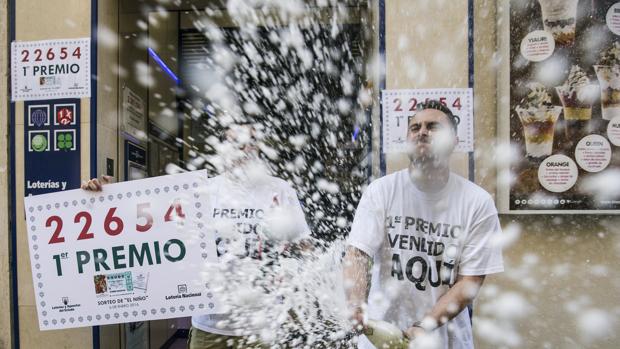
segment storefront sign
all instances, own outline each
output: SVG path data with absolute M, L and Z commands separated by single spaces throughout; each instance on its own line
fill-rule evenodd
M 217 262 L 215 238 L 204 234 L 203 212 L 204 204 L 200 189 L 207 179 L 206 170 L 107 185 L 102 192 L 88 192 L 81 189 L 24 198 L 32 269 L 40 329 L 46 330 L 181 317 L 215 312 L 218 308 L 202 272 L 205 262 Z
M 25 195 L 35 195 L 78 188 L 80 184 L 80 99 L 75 99 L 28 102 L 24 103 L 24 114 L 26 119 L 24 123 L 24 145 Z
M 12 101 L 90 97 L 90 38 L 69 39 L 21 42 L 11 42 L 11 63 Z
M 455 150 L 459 152 L 473 152 L 473 93 L 471 88 L 448 88 L 444 89 L 423 89 L 401 90 L 382 90 L 383 136 L 383 149 L 384 153 L 406 152 L 406 138 L 408 117 L 414 114 L 419 103 L 423 103 L 431 99 L 435 99 L 446 105 L 460 120 L 458 127 L 458 133 L 459 143 Z

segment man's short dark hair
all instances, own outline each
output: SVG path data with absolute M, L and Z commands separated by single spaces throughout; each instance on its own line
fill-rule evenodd
M 416 113 L 412 114 L 413 115 L 408 116 L 408 125 L 412 118 L 419 112 L 428 109 L 434 109 L 440 111 L 446 115 L 454 129 L 455 133 L 457 133 L 457 128 L 460 122 L 460 118 L 456 115 L 454 115 L 450 109 L 444 104 L 437 100 L 429 100 L 424 103 L 418 103 L 416 107 Z

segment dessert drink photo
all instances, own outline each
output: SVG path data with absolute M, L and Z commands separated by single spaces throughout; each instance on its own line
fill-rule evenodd
M 573 140 L 578 139 L 588 134 L 589 130 L 589 123 L 592 117 L 592 106 L 594 97 L 592 91 L 595 86 L 590 84 L 590 80 L 583 69 L 577 65 L 573 65 L 567 79 L 564 84 L 555 88 L 558 96 L 563 107 L 563 112 L 566 140 Z
M 569 46 L 573 45 L 575 40 L 576 22 L 577 8 L 578 0 L 538 0 L 541 7 L 544 29 L 552 34 L 557 46 Z
M 531 91 L 521 102 L 515 109 L 523 127 L 526 155 L 531 158 L 539 158 L 551 155 L 553 150 L 553 142 L 556 123 L 563 108 L 551 104 L 551 97 L 543 85 L 536 83 L 531 83 L 529 87 Z

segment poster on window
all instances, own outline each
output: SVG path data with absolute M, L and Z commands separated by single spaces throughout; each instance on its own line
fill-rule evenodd
M 408 117 L 414 115 L 418 105 L 429 100 L 436 100 L 448 107 L 458 118 L 457 132 L 459 141 L 454 151 L 461 152 L 473 152 L 473 92 L 471 88 L 441 88 L 436 89 L 416 89 L 382 90 L 382 109 L 383 125 L 382 129 L 383 141 L 382 149 L 386 153 L 400 153 L 408 151 L 406 141 Z
M 566 213 L 596 213 L 613 212 L 620 209 L 620 105 L 620 2 L 610 1 L 548 0 L 510 0 L 509 5 L 509 108 L 504 115 L 509 121 L 508 140 L 511 146 L 504 158 L 509 158 L 509 176 L 500 176 L 500 185 L 508 186 L 508 211 L 527 213 L 551 212 Z
M 91 79 L 90 64 L 91 60 L 90 49 L 90 38 L 81 38 L 77 39 L 66 39 L 20 42 L 11 42 L 11 83 L 12 101 L 44 100 L 66 98 L 81 98 L 90 97 L 90 83 Z
M 205 263 L 218 261 L 214 236 L 205 232 L 205 213 L 204 190 L 206 171 L 193 172 L 106 185 L 101 192 L 90 192 L 80 189 L 25 197 L 25 207 L 32 274 L 40 330 L 47 330 L 153 320 L 212 313 L 218 311 L 218 303 L 203 271 Z

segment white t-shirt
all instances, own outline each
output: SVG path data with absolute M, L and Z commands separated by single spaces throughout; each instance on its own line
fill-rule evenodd
M 503 271 L 502 251 L 491 239 L 502 232 L 492 197 L 481 188 L 456 174 L 451 173 L 446 186 L 437 193 L 428 193 L 420 191 L 411 180 L 408 170 L 401 170 L 372 182 L 365 191 L 359 203 L 348 240 L 348 244 L 360 249 L 374 259 L 368 305 L 368 318 L 390 321 L 404 330 L 423 317 L 455 281 L 457 273 L 461 275 L 485 275 Z M 443 348 L 473 348 L 473 339 L 468 311 L 465 309 L 450 322 L 434 331 L 441 337 Z M 374 348 L 366 338 L 361 338 L 359 348 Z
M 225 175 L 221 175 L 216 177 L 208 179 L 206 185 L 207 202 L 209 215 L 206 221 L 207 225 L 213 228 L 218 240 L 225 239 L 228 234 L 240 234 L 245 235 L 247 252 L 253 258 L 260 258 L 262 245 L 257 236 L 263 227 L 264 220 L 274 208 L 285 208 L 295 225 L 289 228 L 297 232 L 299 238 L 307 237 L 311 234 L 307 224 L 296 193 L 286 181 L 272 176 L 261 176 L 260 180 L 249 182 L 236 181 Z M 230 314 L 212 314 L 192 317 L 192 326 L 201 330 L 208 332 L 226 335 L 235 335 L 234 323 L 226 320 L 230 319 Z M 225 244 L 218 245 L 218 254 L 225 253 Z M 221 326 L 226 323 L 230 325 Z

